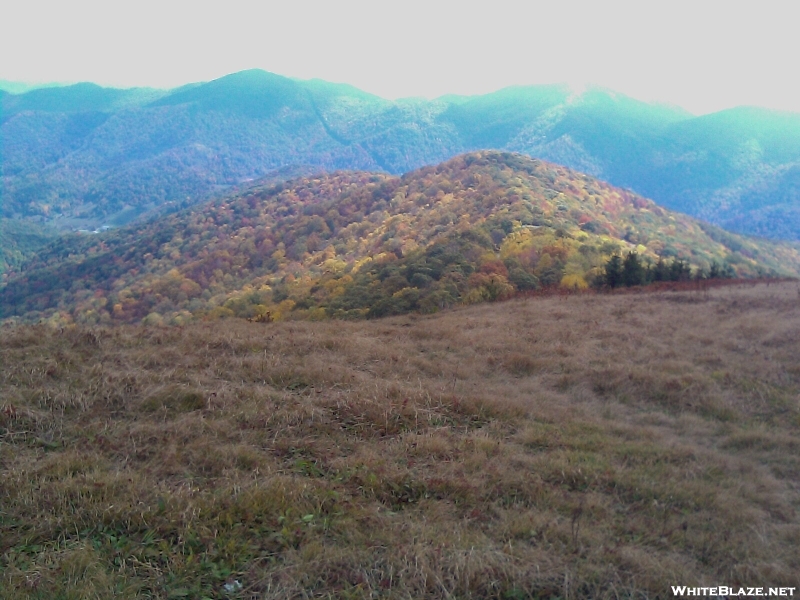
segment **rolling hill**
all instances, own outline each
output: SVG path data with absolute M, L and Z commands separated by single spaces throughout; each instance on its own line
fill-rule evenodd
M 381 316 L 411 311 L 432 312 L 448 306 L 499 299 L 544 286 L 585 288 L 602 275 L 605 263 L 613 253 L 634 250 L 647 261 L 683 259 L 697 269 L 708 269 L 715 262 L 744 277 L 768 273 L 793 276 L 800 274 L 800 253 L 791 245 L 750 240 L 667 210 L 642 197 L 572 170 L 516 154 L 487 151 L 462 155 L 434 167 L 425 167 L 400 177 L 374 172 L 339 172 L 249 189 L 155 221 L 99 234 L 60 239 L 39 252 L 36 258 L 8 276 L 0 291 L 0 316 L 68 322 L 103 323 L 117 322 L 180 323 L 190 320 L 269 315 L 274 319 Z
M 743 107 L 697 118 L 677 108 L 644 103 L 600 88 L 576 92 L 563 85 L 515 87 L 482 96 L 388 101 L 348 86 L 315 80 L 302 82 L 255 69 L 172 90 L 115 90 L 84 84 L 0 95 L 0 136 L 2 140 L 2 218 L 35 218 L 64 229 L 93 228 L 105 224 L 119 225 L 164 205 L 197 202 L 227 187 L 260 178 L 277 169 L 298 165 L 329 172 L 339 169 L 379 170 L 396 175 L 473 150 L 496 149 L 520 152 L 579 170 L 730 230 L 779 239 L 800 239 L 800 214 L 797 203 L 800 166 L 800 115 Z
M 371 321 L 285 322 L 265 326 L 240 320 L 192 323 L 182 327 L 78 326 L 61 329 L 38 325 L 3 328 L 0 337 L 0 587 L 4 600 L 67 598 L 209 598 L 217 600 L 254 598 L 446 599 L 669 598 L 674 586 L 800 586 L 800 488 L 800 310 L 796 281 L 669 293 L 524 298 L 427 315 L 410 315 Z

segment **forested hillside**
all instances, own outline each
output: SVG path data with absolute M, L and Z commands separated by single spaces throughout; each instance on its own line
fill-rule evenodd
M 0 135 L 2 139 L 2 199 L 0 217 L 34 218 L 67 230 L 121 224 L 170 204 L 195 203 L 224 188 L 264 177 L 274 170 L 299 165 L 322 173 L 340 169 L 382 171 L 397 175 L 471 150 L 500 149 L 520 152 L 574 168 L 730 230 L 783 239 L 800 239 L 800 115 L 744 107 L 698 118 L 676 108 L 647 104 L 606 90 L 591 89 L 578 93 L 563 85 L 510 88 L 482 96 L 388 101 L 348 86 L 318 81 L 299 81 L 255 70 L 168 91 L 144 89 L 116 90 L 85 84 L 0 95 Z
M 17 269 L 40 249 L 57 237 L 56 232 L 51 229 L 42 227 L 34 223 L 8 219 L 0 219 L 0 282 L 7 271 Z
M 253 318 L 269 314 L 270 319 L 380 316 L 411 311 L 431 312 L 453 305 L 506 298 L 518 292 L 548 286 L 585 288 L 604 275 L 604 266 L 613 254 L 634 251 L 646 262 L 681 260 L 707 272 L 714 263 L 740 276 L 800 274 L 800 253 L 792 246 L 748 240 L 659 207 L 651 201 L 569 169 L 516 154 L 485 152 L 462 155 L 435 167 L 427 167 L 400 177 L 370 172 L 342 172 L 253 189 L 148 224 L 58 241 L 39 253 L 37 258 L 9 276 L 0 291 L 2 317 L 46 318 L 58 322 L 180 322 L 236 316 Z

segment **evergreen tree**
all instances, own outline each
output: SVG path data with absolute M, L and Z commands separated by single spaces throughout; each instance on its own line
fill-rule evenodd
M 662 257 L 660 257 L 654 268 L 652 274 L 652 281 L 659 282 L 664 281 L 668 281 L 670 277 L 669 267 Z
M 623 284 L 623 266 L 621 257 L 617 254 L 613 254 L 610 258 L 605 267 L 605 283 L 613 289 Z
M 623 272 L 622 274 L 623 284 L 628 287 L 632 286 L 643 285 L 645 281 L 645 271 L 637 253 L 634 251 L 630 251 L 626 256 L 623 263 Z
M 688 281 L 691 277 L 691 269 L 689 264 L 683 260 L 675 259 L 670 266 L 670 272 L 669 281 Z
M 645 263 L 643 266 L 643 279 L 645 285 L 649 285 L 655 281 L 655 266 L 649 258 L 645 259 Z

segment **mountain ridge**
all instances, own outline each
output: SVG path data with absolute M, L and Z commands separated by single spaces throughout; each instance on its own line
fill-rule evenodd
M 328 172 L 339 169 L 382 170 L 397 175 L 472 150 L 493 149 L 520 152 L 577 169 L 728 229 L 780 239 L 800 239 L 800 210 L 797 205 L 800 164 L 800 115 L 745 107 L 697 117 L 674 107 L 649 104 L 596 87 L 577 93 L 566 85 L 516 86 L 481 96 L 386 100 L 344 84 L 296 80 L 255 69 L 166 91 L 143 88 L 115 90 L 84 83 L 64 87 L 36 89 L 23 94 L 3 94 L 0 127 L 2 139 L 2 198 L 0 217 L 33 219 L 65 229 L 93 229 L 110 222 L 124 222 L 125 214 L 144 214 L 166 203 L 203 202 L 213 190 L 259 178 L 276 169 L 303 163 Z
M 800 274 L 800 251 L 789 245 L 755 241 L 706 226 L 686 216 L 666 210 L 650 200 L 566 168 L 516 154 L 486 151 L 467 154 L 400 176 L 372 172 L 339 172 L 247 189 L 151 223 L 53 243 L 0 286 L 0 316 L 61 322 L 183 322 L 196 318 L 249 317 L 270 313 L 275 318 L 365 317 L 411 311 L 431 312 L 446 306 L 497 299 L 519 291 L 546 286 L 585 287 L 600 276 L 610 255 L 634 250 L 648 261 L 680 259 L 707 271 L 716 262 L 743 276 Z

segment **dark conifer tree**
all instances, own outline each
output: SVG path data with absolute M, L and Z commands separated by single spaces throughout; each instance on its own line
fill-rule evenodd
M 634 251 L 630 251 L 626 256 L 623 263 L 623 284 L 628 287 L 632 286 L 643 285 L 645 282 L 645 271 L 641 262 L 639 259 L 638 253 Z
M 605 267 L 605 283 L 613 289 L 623 284 L 623 265 L 621 257 L 615 253 L 610 258 Z
M 674 259 L 670 266 L 670 275 L 669 279 L 672 281 L 686 281 L 691 279 L 691 269 L 688 263 L 679 259 Z
M 670 274 L 669 267 L 662 257 L 659 257 L 659 259 L 655 266 L 653 270 L 652 276 L 652 280 L 657 282 L 666 281 L 670 280 Z

